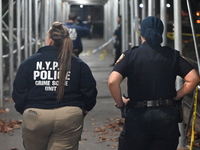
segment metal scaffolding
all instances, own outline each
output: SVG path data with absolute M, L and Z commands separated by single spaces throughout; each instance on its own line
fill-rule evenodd
M 4 1 L 4 7 L 1 1 L 1 16 L 2 20 L 0 28 L 0 32 L 3 34 L 0 40 L 3 46 L 0 54 L 1 56 L 0 62 L 4 74 L 4 70 L 9 68 L 9 84 L 10 96 L 11 96 L 13 77 L 14 79 L 14 73 L 19 66 L 22 61 L 37 51 L 38 47 L 44 45 L 45 36 L 47 31 L 51 25 L 54 21 L 58 21 L 64 23 L 67 21 L 67 17 L 70 11 L 70 5 L 74 4 L 78 4 L 78 1 L 72 0 L 9 0 L 8 2 Z M 145 17 L 147 12 L 151 15 L 155 14 L 155 0 L 148 1 L 142 0 L 143 8 L 139 7 L 139 0 L 132 0 L 128 3 L 124 0 L 105 0 L 101 1 L 95 0 L 88 0 L 89 5 L 104 5 L 104 38 L 106 41 L 112 37 L 113 33 L 117 26 L 116 17 L 117 19 L 118 14 L 122 14 L 122 21 L 123 51 L 129 48 L 129 43 L 131 43 L 130 47 L 139 45 L 140 41 L 139 34 L 139 28 L 141 20 Z M 164 24 L 166 29 L 166 0 L 161 0 L 160 5 L 160 9 L 162 9 L 160 16 Z M 175 36 L 179 35 L 175 40 L 175 45 L 180 45 L 174 48 L 181 50 L 180 46 L 182 41 L 179 41 L 178 44 L 176 39 L 181 39 L 180 35 L 182 31 L 175 31 Z M 177 22 L 176 26 L 181 23 L 179 13 L 174 13 L 174 21 Z M 1 102 L 2 103 L 3 96 L 3 81 L 1 78 L 0 82 Z M 166 45 L 166 30 L 165 30 L 163 35 L 164 40 L 163 44 Z M 176 8 L 180 5 L 174 5 L 175 11 L 180 10 Z M 9 63 L 5 64 L 5 60 L 8 61 L 9 59 Z M 174 28 L 179 30 L 182 28 L 176 27 Z M 142 12 L 140 17 L 139 11 L 143 11 Z M 1 103 L 0 107 L 4 106 L 2 104 Z M 8 49 L 4 53 L 5 49 Z
M 61 0 L 9 0 L 9 1 L 5 0 L 0 2 L 0 15 L 1 19 L 0 28 L 0 32 L 3 34 L 0 37 L 0 74 L 0 109 L 3 109 L 4 105 L 3 103 L 5 98 L 5 90 L 8 90 L 9 94 L 7 94 L 11 97 L 12 92 L 15 73 L 21 62 L 30 56 L 38 50 L 38 47 L 43 46 L 44 44 L 46 33 L 49 28 L 54 21 L 66 22 L 67 18 L 66 16 L 69 12 L 69 6 L 68 2 L 64 2 Z
M 3 87 L 3 49 L 2 44 L 3 46 L 2 42 L 3 44 L 2 40 L 2 36 L 0 36 L 0 109 L 3 109 L 3 92 L 4 94 Z M 2 18 L 2 3 L 0 3 L 0 18 Z M 2 23 L 0 23 L 0 33 L 2 33 Z
M 9 97 L 11 97 L 13 87 L 12 86 L 15 73 L 21 62 L 37 51 L 39 47 L 44 45 L 46 33 L 54 21 L 58 21 L 63 23 L 67 22 L 67 18 L 70 11 L 70 6 L 74 4 L 95 5 L 100 5 L 104 6 L 104 38 L 106 42 L 112 37 L 114 31 L 117 27 L 117 22 L 116 20 L 119 13 L 122 17 L 122 42 L 123 52 L 133 46 L 138 46 L 140 43 L 140 36 L 139 32 L 141 20 L 148 16 L 156 15 L 155 12 L 155 0 L 142 0 L 143 7 L 139 8 L 139 0 L 88 0 L 84 1 L 74 0 L 2 0 L 0 3 L 0 15 L 1 19 L 0 26 L 0 32 L 2 36 L 0 36 L 0 109 L 4 108 L 5 92 L 6 86 L 9 93 Z M 181 0 L 176 0 L 174 3 L 174 38 L 175 48 L 181 52 L 182 52 L 181 7 Z M 164 24 L 163 45 L 167 45 L 167 27 L 166 14 L 167 16 L 166 0 L 160 0 L 160 17 Z M 179 147 L 184 147 L 183 142 L 180 142 Z M 177 86 L 179 87 L 180 82 L 177 82 Z M 182 131 L 183 126 L 179 125 Z
M 9 83 L 7 86 L 9 90 L 9 96 L 11 97 L 12 90 L 12 86 L 14 78 L 15 73 L 21 62 L 37 51 L 39 47 L 45 45 L 45 39 L 46 33 L 54 21 L 58 21 L 63 23 L 67 22 L 67 18 L 70 11 L 70 6 L 74 4 L 81 4 L 81 2 L 76 0 L 11 0 L 7 1 L 5 0 L 0 3 L 0 9 L 2 21 L 0 25 L 0 31 L 2 35 L 0 39 L 1 48 L 0 59 L 0 67 L 1 71 L 0 84 L 0 108 L 3 108 L 3 103 L 5 87 L 5 80 Z M 132 0 L 128 2 L 125 0 L 88 0 L 83 2 L 86 5 L 100 5 L 104 6 L 104 37 L 105 41 L 109 40 L 113 35 L 114 30 L 117 28 L 117 22 L 116 20 L 118 15 L 121 14 L 122 20 L 123 51 L 128 49 L 133 46 L 138 46 L 140 43 L 140 37 L 139 31 L 141 19 L 142 19 L 148 15 L 155 15 L 155 0 L 148 1 L 146 0 L 142 0 L 143 6 L 141 9 L 139 6 L 139 0 Z M 166 0 L 161 0 L 160 5 L 160 9 L 162 9 L 160 16 L 166 28 Z M 181 18 L 178 13 L 174 13 L 175 21 L 180 24 L 180 21 L 176 21 Z M 163 37 L 164 41 L 163 44 L 166 45 L 166 31 L 165 29 Z M 175 44 L 177 39 L 182 39 L 180 38 L 175 38 Z M 175 47 L 176 48 L 181 50 L 181 47 Z M 177 31 L 175 31 L 175 36 L 177 36 Z M 180 5 L 175 5 L 176 8 Z M 174 10 L 179 10 L 175 8 Z M 181 29 L 179 28 L 175 27 L 177 29 Z M 179 44 L 182 42 L 180 40 Z M 180 34 L 180 30 L 178 34 Z

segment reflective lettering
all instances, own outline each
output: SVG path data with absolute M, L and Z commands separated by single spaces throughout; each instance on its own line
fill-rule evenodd
M 42 61 L 38 62 L 36 62 L 36 70 L 42 70 Z
M 40 71 L 35 71 L 34 70 L 33 75 L 34 80 L 36 80 L 36 78 L 40 76 Z
M 46 63 L 46 69 L 49 70 L 51 68 L 49 67 L 51 62 L 49 61 L 48 63 L 46 60 L 45 65 Z
M 50 81 L 43 81 L 39 80 L 41 81 L 35 81 L 35 85 L 42 86 L 46 85 L 50 85 Z

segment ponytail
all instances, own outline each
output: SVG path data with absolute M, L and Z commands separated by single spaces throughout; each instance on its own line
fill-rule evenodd
M 69 36 L 69 33 L 66 27 L 64 27 L 61 23 L 57 22 L 54 22 L 50 30 L 49 31 L 50 39 L 51 37 L 54 42 L 54 44 L 53 45 L 58 48 L 58 54 L 59 72 L 59 80 L 58 78 L 59 83 L 57 89 L 57 100 L 61 100 L 63 98 L 65 86 L 65 80 L 68 73 L 71 69 L 71 65 L 72 53 L 73 45 L 71 40 Z

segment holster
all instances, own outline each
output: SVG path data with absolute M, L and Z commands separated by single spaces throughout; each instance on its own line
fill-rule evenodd
M 125 106 L 119 110 L 121 110 L 121 116 L 122 118 L 126 118 L 127 106 Z
M 183 112 L 182 103 L 182 99 L 178 100 L 173 100 L 175 106 L 177 110 L 178 116 L 178 123 L 184 122 L 183 121 Z
M 128 108 L 129 101 L 127 104 L 123 106 L 120 110 L 121 110 L 121 116 L 122 118 L 126 118 L 126 115 Z M 128 98 L 124 93 L 123 96 L 123 97 Z

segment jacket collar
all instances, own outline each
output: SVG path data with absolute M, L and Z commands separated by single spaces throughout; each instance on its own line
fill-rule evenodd
M 149 46 L 154 49 L 156 48 L 160 48 L 162 46 L 160 45 L 155 46 L 149 45 L 147 41 L 146 41 L 142 43 L 141 47 L 144 47 Z
M 44 46 L 40 48 L 39 48 L 37 52 L 38 53 L 40 53 L 46 51 L 53 51 L 57 50 L 57 48 L 53 46 Z

